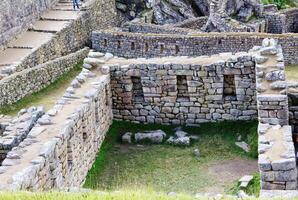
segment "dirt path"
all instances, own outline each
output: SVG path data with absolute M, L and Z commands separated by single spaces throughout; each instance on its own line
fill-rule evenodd
M 240 158 L 238 159 L 228 160 L 222 161 L 216 164 L 212 165 L 208 167 L 208 175 L 212 176 L 216 181 L 217 179 L 217 184 L 206 188 L 206 192 L 218 194 L 219 193 L 224 193 L 226 188 L 230 185 L 235 181 L 239 180 L 242 176 L 247 175 L 249 175 L 253 174 L 258 171 L 258 169 L 257 160 L 249 160 Z

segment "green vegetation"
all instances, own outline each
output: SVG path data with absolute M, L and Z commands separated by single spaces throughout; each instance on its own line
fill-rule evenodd
M 253 177 L 253 180 L 251 181 L 246 189 L 244 189 L 245 193 L 249 195 L 255 195 L 257 197 L 259 196 L 260 190 L 260 175 L 259 173 L 255 173 Z M 241 187 L 240 189 L 240 184 L 237 180 L 231 188 L 229 192 L 232 194 L 237 194 L 238 191 L 242 189 Z
M 32 106 L 41 106 L 41 105 L 45 106 L 46 110 L 50 109 L 55 103 L 64 93 L 67 88 L 73 79 L 81 72 L 82 68 L 82 62 L 78 64 L 68 72 L 63 75 L 58 79 L 48 86 L 40 91 L 33 94 L 25 97 L 16 103 L 15 104 L 3 107 L 0 107 L 0 114 L 10 115 L 14 115 L 18 113 L 21 109 L 26 108 Z
M 238 162 L 257 163 L 253 160 L 257 154 L 256 146 L 257 142 L 256 132 L 257 124 L 255 121 L 249 122 L 233 122 L 205 123 L 198 127 L 183 127 L 183 130 L 193 135 L 199 136 L 198 142 L 194 142 L 190 147 L 176 147 L 168 145 L 124 145 L 120 143 L 121 135 L 129 131 L 135 133 L 139 131 L 161 129 L 172 135 L 174 126 L 154 125 L 150 124 L 144 125 L 125 122 L 115 122 L 108 133 L 92 169 L 89 172 L 84 187 L 107 191 L 122 190 L 150 190 L 158 192 L 173 192 L 193 194 L 195 192 L 227 192 L 231 188 L 227 188 L 237 179 L 229 178 L 226 180 L 218 175 L 215 167 L 216 173 L 212 173 L 213 166 L 229 163 L 230 160 L 236 160 L 236 168 L 231 170 L 229 165 L 223 171 L 227 170 L 233 173 L 238 170 Z M 235 142 L 240 135 L 243 140 L 249 143 L 252 147 L 251 153 L 246 153 L 236 146 Z M 198 158 L 193 155 L 193 150 L 199 148 L 201 156 Z
M 265 4 L 275 4 L 278 8 L 279 9 L 283 9 L 291 7 L 297 7 L 298 5 L 298 1 L 296 0 L 262 0 L 262 3 Z
M 287 67 L 286 65 L 285 71 L 286 75 L 286 79 L 289 81 L 298 81 L 298 65 L 288 65 Z
M 134 191 L 130 190 L 130 191 L 105 192 L 95 192 L 97 191 L 86 193 L 67 193 L 59 192 L 37 193 L 21 192 L 17 192 L 9 193 L 11 192 L 3 193 L 0 192 L 0 199 L 3 200 L 178 200 L 176 199 L 183 200 L 192 200 L 193 197 L 186 195 L 181 194 L 175 197 L 171 197 L 165 194 L 162 194 L 151 191 Z

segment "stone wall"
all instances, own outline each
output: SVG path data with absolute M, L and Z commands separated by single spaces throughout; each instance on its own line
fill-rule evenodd
M 256 45 L 261 44 L 263 39 L 267 37 L 271 37 L 277 39 L 282 46 L 286 64 L 298 64 L 298 34 L 288 34 L 278 35 L 274 34 L 240 33 L 201 33 L 185 35 L 178 35 L 170 34 L 172 35 L 162 34 L 158 35 L 149 33 L 145 34 L 122 32 L 110 30 L 105 31 L 96 31 L 92 33 L 92 45 L 95 50 L 102 52 L 110 52 L 115 55 L 129 58 L 144 57 L 178 56 L 192 56 L 211 55 L 224 52 L 231 52 L 248 51 Z M 133 42 L 135 44 L 135 48 L 131 48 Z M 178 47 L 180 51 L 176 51 Z
M 62 75 L 71 69 L 77 64 L 81 61 L 87 56 L 89 50 L 90 49 L 86 48 L 79 51 L 43 64 L 16 73 L 1 80 L 0 81 L 0 97 L 1 95 L 0 103 L 0 107 L 5 105 L 14 103 L 19 100 L 26 96 L 38 91 L 44 88 L 50 84 Z
M 221 58 L 216 56 L 209 58 L 199 57 L 188 60 L 188 57 L 178 57 L 172 60 L 183 60 L 183 64 L 170 60 L 163 63 L 154 62 L 154 59 L 138 63 L 134 60 L 130 61 L 132 64 L 106 66 L 110 69 L 111 77 L 111 84 L 113 95 L 113 113 L 115 119 L 130 120 L 128 121 L 170 124 L 183 124 L 194 125 L 202 122 L 228 120 L 251 120 L 256 118 L 257 113 L 255 97 L 255 66 L 253 57 L 248 54 L 235 56 L 228 54 Z M 207 64 L 206 60 L 213 60 Z
M 280 12 L 272 10 L 272 11 L 264 13 L 264 16 L 267 21 L 267 32 L 270 33 L 282 34 L 283 33 L 298 33 L 298 21 L 297 23 L 298 15 L 298 8 L 294 8 L 290 9 L 284 10 Z
M 258 161 L 261 178 L 261 189 L 266 190 L 297 190 L 297 176 L 296 159 L 291 126 L 289 126 L 289 117 L 288 98 L 287 93 L 288 89 L 285 74 L 285 68 L 281 45 L 280 47 L 274 39 L 265 39 L 263 42 L 261 47 L 256 47 L 254 48 L 256 56 L 256 85 L 259 123 L 258 132 L 259 136 L 258 143 L 258 148 L 259 156 Z
M 0 168 L 0 189 L 11 190 L 47 190 L 80 187 L 84 184 L 85 178 L 94 161 L 107 132 L 112 122 L 112 117 L 110 79 L 108 75 L 102 75 L 96 71 L 92 72 L 84 68 L 81 73 L 76 78 L 63 96 L 57 103 L 57 104 L 38 120 L 36 125 L 32 128 L 25 139 L 16 147 L 9 151 Z
M 290 9 L 283 12 L 281 13 L 284 14 L 286 16 L 285 31 L 286 32 L 298 33 L 298 8 L 292 8 L 294 9 Z
M 285 33 L 286 29 L 285 27 L 286 25 L 286 15 L 275 12 L 276 13 L 265 13 L 264 16 L 267 22 L 267 28 L 266 28 L 268 33 L 281 34 Z
M 8 152 L 12 150 L 12 148 L 16 147 L 26 138 L 28 134 L 35 125 L 37 121 L 45 112 L 43 107 L 31 107 L 28 109 L 23 109 L 19 112 L 17 117 L 13 120 L 5 127 L 3 132 L 0 136 L 0 164 L 5 159 Z
M 0 3 L 0 49 L 4 47 L 7 43 L 9 41 L 20 33 L 28 28 L 32 22 L 39 18 L 41 14 L 45 11 L 49 9 L 59 1 L 57 0 L 33 0 L 29 1 L 25 0 L 18 0 L 17 2 L 14 0 L 2 0 Z
M 115 8 L 115 2 L 112 0 L 107 1 L 99 0 L 89 0 L 86 4 L 86 9 L 81 11 L 78 18 L 76 20 L 72 20 L 67 26 L 57 33 L 50 41 L 37 48 L 32 49 L 32 53 L 26 57 L 17 64 L 1 68 L 0 73 L 0 79 L 2 78 L 1 75 L 6 76 L 16 72 L 24 70 L 46 62 L 50 60 L 55 59 L 73 52 L 77 51 L 85 46 L 90 44 L 90 34 L 92 30 L 98 30 L 109 27 L 116 26 L 117 24 L 117 16 Z

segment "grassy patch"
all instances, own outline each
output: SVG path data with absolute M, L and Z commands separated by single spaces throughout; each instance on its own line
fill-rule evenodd
M 199 141 L 186 148 L 167 145 L 122 145 L 119 143 L 121 135 L 129 131 L 135 133 L 139 131 L 163 129 L 167 134 L 173 134 L 173 130 L 174 126 L 154 125 L 150 124 L 144 125 L 125 122 L 114 122 L 104 142 L 92 169 L 90 170 L 85 183 L 85 187 L 95 189 L 111 191 L 116 190 L 127 190 L 150 189 L 161 192 L 180 192 L 184 193 L 205 192 L 211 187 L 224 187 L 228 182 L 219 181 L 214 177 L 208 175 L 208 167 L 222 161 L 233 159 L 242 159 L 246 160 L 255 157 L 256 151 L 248 154 L 244 152 L 234 144 L 240 134 L 242 139 L 252 144 L 256 143 L 255 138 L 257 122 L 239 122 L 204 123 L 199 127 L 184 127 L 182 128 L 190 134 L 199 136 Z M 193 154 L 193 150 L 199 148 L 201 155 L 198 159 Z
M 287 65 L 285 69 L 286 77 L 287 80 L 290 81 L 298 81 L 298 65 Z
M 0 107 L 0 114 L 10 115 L 14 115 L 18 113 L 22 108 L 26 108 L 32 106 L 41 106 L 41 105 L 45 106 L 46 110 L 50 109 L 55 103 L 64 93 L 66 89 L 74 78 L 81 72 L 82 68 L 82 62 L 78 64 L 68 72 L 61 76 L 61 77 L 45 88 L 31 95 L 25 97 L 19 101 L 14 104 L 3 107 Z
M 284 9 L 292 7 L 297 7 L 298 5 L 298 1 L 296 0 L 262 0 L 262 3 L 265 4 L 275 4 L 278 8 L 279 9 Z
M 52 192 L 40 193 L 18 192 L 11 193 L 9 192 L 0 192 L 0 199 L 3 200 L 177 200 L 175 199 L 184 200 L 190 200 L 194 198 L 188 195 L 180 194 L 175 197 L 167 196 L 166 194 L 162 194 L 151 191 L 134 191 L 130 190 L 128 191 L 106 192 L 101 192 L 97 191 L 85 193 L 74 193 Z

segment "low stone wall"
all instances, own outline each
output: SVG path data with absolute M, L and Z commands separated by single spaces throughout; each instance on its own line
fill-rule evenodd
M 7 43 L 9 41 L 20 33 L 28 28 L 32 22 L 38 19 L 43 12 L 49 9 L 59 1 L 57 0 L 33 0 L 29 1 L 25 0 L 19 0 L 16 2 L 13 0 L 2 0 L 0 3 L 0 49 L 4 47 Z
M 248 33 L 202 33 L 186 35 L 162 34 L 158 35 L 154 34 L 146 34 L 122 32 L 110 30 L 105 31 L 96 31 L 92 33 L 92 45 L 95 50 L 102 52 L 109 52 L 115 55 L 128 58 L 145 57 L 179 56 L 192 56 L 211 55 L 224 52 L 231 52 L 248 51 L 256 45 L 261 45 L 264 38 L 271 37 L 277 39 L 282 46 L 286 64 L 298 64 L 298 34 L 283 34 L 283 35 L 255 33 L 254 34 Z
M 119 65 L 117 66 L 113 65 L 109 66 L 111 75 L 111 84 L 113 95 L 113 108 L 114 118 L 128 121 L 170 124 L 183 124 L 194 125 L 201 122 L 228 120 L 251 120 L 256 118 L 257 113 L 255 97 L 255 69 L 254 58 L 248 54 L 235 56 L 228 54 L 223 56 L 226 60 L 215 56 L 210 58 L 198 57 L 193 59 L 185 57 L 176 57 L 172 59 L 183 61 L 184 64 L 169 60 L 164 63 L 154 62 L 154 59 L 144 60 L 144 62 L 130 61 L 132 64 Z M 205 63 L 207 59 L 211 63 Z
M 293 144 L 291 127 L 286 125 L 282 127 L 278 125 L 273 126 L 268 124 L 259 124 L 258 130 L 259 138 L 259 146 L 258 150 L 259 152 L 259 156 L 258 160 L 260 173 L 261 177 L 261 190 L 297 190 L 297 173 L 295 153 L 294 145 Z
M 86 48 L 79 51 L 43 64 L 19 72 L 0 80 L 0 107 L 5 105 L 14 103 L 19 100 L 26 96 L 38 91 L 44 88 L 68 71 L 81 61 L 87 56 L 89 50 L 90 49 Z
M 258 133 L 259 137 L 258 142 L 258 153 L 259 151 L 258 163 L 261 176 L 261 190 L 297 190 L 297 177 L 296 158 L 291 126 L 289 126 L 289 117 L 288 98 L 287 94 L 288 90 L 287 82 L 285 80 L 285 68 L 281 45 L 280 47 L 274 39 L 265 39 L 263 42 L 261 47 L 255 47 L 254 51 L 256 63 L 256 87 L 257 93 L 258 115 L 259 120 Z
M 5 159 L 8 152 L 12 150 L 12 148 L 16 147 L 26 138 L 28 134 L 37 122 L 37 121 L 45 112 L 43 108 L 43 107 L 32 107 L 28 109 L 23 109 L 18 113 L 18 117 L 11 121 L 4 129 L 3 134 L 0 135 L 0 164 Z
M 89 170 L 92 166 L 107 131 L 112 122 L 112 116 L 110 84 L 110 80 L 108 75 L 102 75 L 83 69 L 82 73 L 72 82 L 72 86 L 68 88 L 64 96 L 58 101 L 56 105 L 38 120 L 38 124 L 33 127 L 24 141 L 10 151 L 0 167 L 0 189 L 11 190 L 45 190 L 81 187 Z

